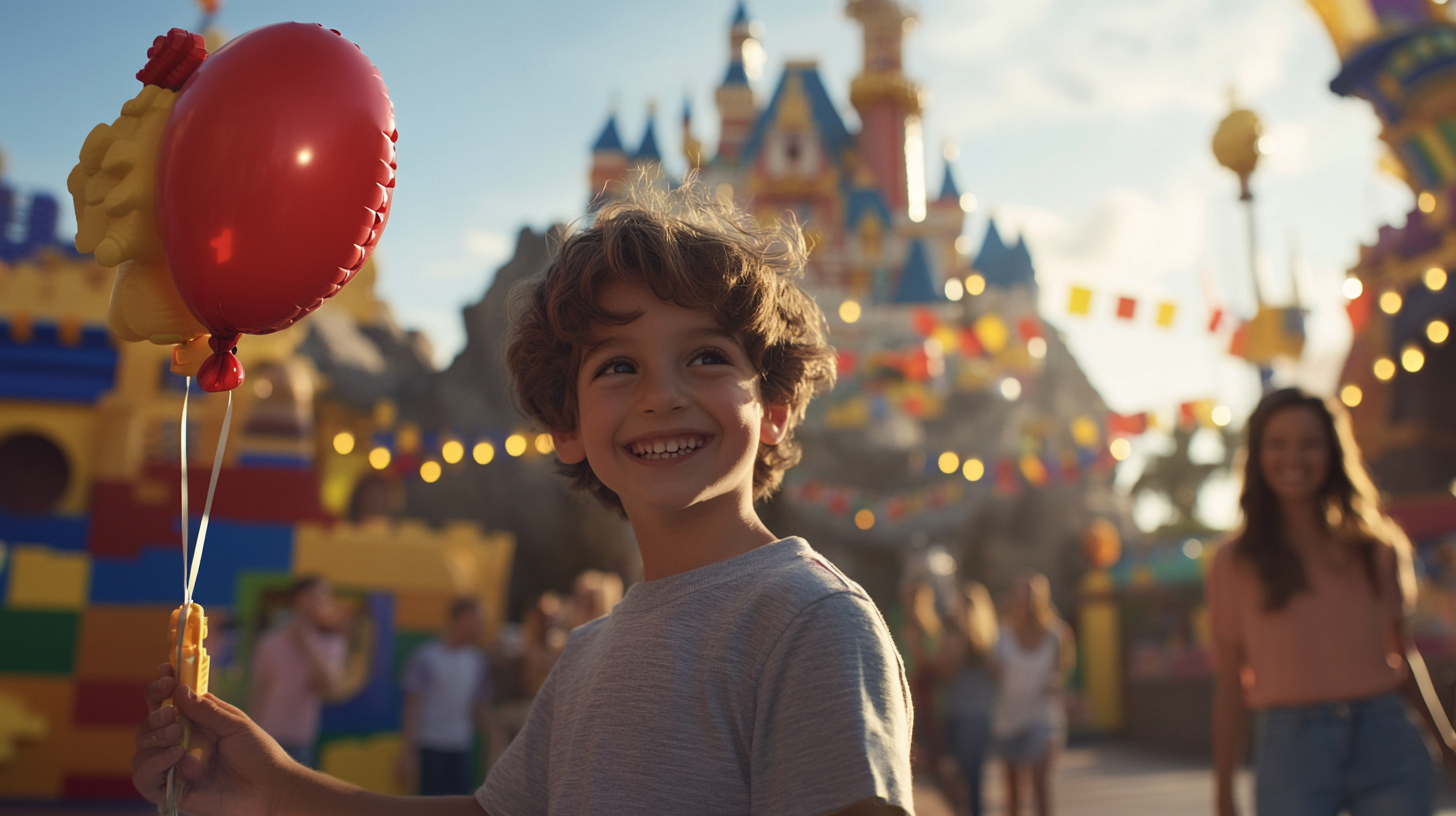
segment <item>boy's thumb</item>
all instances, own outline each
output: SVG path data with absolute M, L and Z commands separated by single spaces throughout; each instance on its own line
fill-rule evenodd
M 195 725 L 220 736 L 233 732 L 245 726 L 247 719 L 241 711 L 209 694 L 199 697 L 191 688 L 179 687 L 172 698 L 180 714 L 185 716 Z

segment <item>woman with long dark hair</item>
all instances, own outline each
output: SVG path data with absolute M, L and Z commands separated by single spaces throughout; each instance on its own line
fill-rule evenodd
M 992 717 L 992 733 L 1005 768 L 1007 815 L 1020 816 L 1028 782 L 1036 816 L 1049 816 L 1053 812 L 1052 769 L 1067 734 L 1063 695 L 1066 678 L 1075 663 L 1075 643 L 1070 628 L 1059 616 L 1051 599 L 1050 584 L 1043 574 L 1030 574 L 1015 581 L 1008 598 L 1003 622 L 993 654 L 993 668 L 998 684 L 998 695 Z
M 1207 594 L 1215 650 L 1216 688 L 1213 720 L 1217 814 L 1234 815 L 1233 777 L 1247 739 L 1249 711 L 1256 712 L 1256 800 L 1259 816 L 1426 815 L 1433 811 L 1433 772 L 1429 753 L 1407 705 L 1420 714 L 1450 763 L 1456 740 L 1404 620 L 1414 603 L 1414 575 L 1408 538 L 1380 509 L 1376 490 L 1364 468 L 1343 408 L 1293 388 L 1267 394 L 1249 420 L 1244 458 L 1243 525 L 1234 539 L 1216 552 L 1208 577 Z

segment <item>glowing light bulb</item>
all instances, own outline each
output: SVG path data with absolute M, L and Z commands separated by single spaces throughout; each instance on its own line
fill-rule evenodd
M 546 433 L 541 433 L 536 436 L 534 442 L 534 446 L 538 453 L 545 455 L 553 452 L 554 448 L 553 440 L 550 434 Z
M 345 431 L 341 431 L 333 437 L 332 443 L 336 452 L 341 455 L 347 455 L 354 449 L 356 440 L 352 433 Z
M 1396 372 L 1396 367 L 1394 362 L 1388 358 L 1381 358 L 1376 360 L 1373 366 L 1373 372 L 1377 379 L 1384 381 L 1388 381 L 1392 379 Z
M 1440 291 L 1446 285 L 1448 278 L 1446 270 L 1438 266 L 1433 266 L 1426 271 L 1423 276 L 1423 281 L 1427 288 L 1432 291 Z
M 495 449 L 493 444 L 488 441 L 480 441 L 473 447 L 473 458 L 478 464 L 485 465 L 492 461 L 495 455 Z
M 1351 276 L 1345 279 L 1342 284 L 1342 293 L 1347 300 L 1354 300 L 1360 297 L 1363 292 L 1363 284 L 1359 278 Z
M 1217 427 L 1226 427 L 1232 420 L 1232 411 L 1227 405 L 1216 405 L 1210 412 L 1210 419 Z
M 846 323 L 855 323 L 861 318 L 861 306 L 856 300 L 847 300 L 840 304 L 838 311 L 840 318 Z
M 1418 197 L 1417 203 L 1420 211 L 1428 214 L 1434 212 L 1437 202 L 1435 196 L 1429 192 L 1421 192 Z
M 1022 395 L 1022 386 L 1019 380 L 1014 377 L 1006 377 L 1000 383 L 999 388 L 1000 392 L 1005 399 L 1009 401 L 1016 401 Z
M 372 449 L 368 457 L 369 464 L 376 470 L 382 470 L 389 466 L 392 459 L 391 451 L 383 446 Z
M 527 446 L 527 441 L 523 435 L 516 433 L 512 433 L 505 441 L 504 447 L 508 455 L 512 457 L 518 457 L 525 453 Z
M 965 461 L 962 471 L 964 478 L 969 481 L 974 482 L 979 480 L 985 475 L 985 467 L 983 462 L 977 458 L 970 458 Z
M 422 479 L 427 483 L 434 483 L 439 479 L 442 473 L 442 468 L 439 462 L 428 460 L 421 464 L 419 472 Z
M 971 273 L 965 280 L 965 289 L 968 294 L 973 296 L 977 296 L 983 293 L 986 287 L 986 281 L 983 275 L 979 273 Z
M 1034 359 L 1042 359 L 1046 356 L 1047 348 L 1046 340 L 1041 337 L 1034 337 L 1027 341 L 1028 354 Z
M 1400 294 L 1391 290 L 1387 290 L 1380 295 L 1379 302 L 1379 306 L 1382 311 L 1389 315 L 1393 315 L 1399 312 L 1403 304 L 1403 300 Z
M 938 466 L 942 473 L 947 474 L 953 474 L 960 468 L 960 461 L 959 457 L 955 452 L 947 451 L 941 454 L 938 459 Z
M 1131 444 L 1127 439 L 1123 438 L 1113 439 L 1109 446 L 1109 451 L 1113 458 L 1119 461 L 1127 459 L 1131 453 Z
M 1341 402 L 1349 408 L 1357 407 L 1363 399 L 1363 391 L 1359 386 L 1352 384 L 1348 384 L 1341 389 L 1340 394 Z
M 947 299 L 954 302 L 959 301 L 964 297 L 965 292 L 963 282 L 958 278 L 953 277 L 946 280 L 944 287 L 944 292 Z
M 1407 372 L 1414 373 L 1419 371 L 1424 366 L 1425 358 L 1423 351 L 1419 347 L 1413 346 L 1408 346 L 1402 351 L 1401 358 L 1401 365 Z
M 1438 345 L 1444 343 L 1448 338 L 1450 334 L 1450 327 L 1445 321 L 1438 319 L 1432 321 L 1427 325 L 1426 332 L 1428 339 L 1433 343 Z
M 443 460 L 450 464 L 455 464 L 461 461 L 464 456 L 464 446 L 459 442 L 455 440 L 449 440 L 442 446 L 441 453 Z
M 854 522 L 857 528 L 861 530 L 869 530 L 874 526 L 875 520 L 875 515 L 870 509 L 861 509 L 855 513 Z

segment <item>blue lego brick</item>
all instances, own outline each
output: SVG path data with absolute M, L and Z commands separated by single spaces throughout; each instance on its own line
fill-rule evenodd
M 295 469 L 310 469 L 314 463 L 307 457 L 300 455 L 243 452 L 238 455 L 238 464 L 247 467 L 288 468 Z
M 193 599 L 204 606 L 233 607 L 239 574 L 244 571 L 288 571 L 292 563 L 293 531 L 290 526 L 213 520 L 210 524 Z M 139 557 L 130 559 L 99 556 L 94 560 L 90 598 L 92 603 L 177 603 L 182 597 L 182 561 L 179 544 L 149 545 L 143 548 Z M 191 519 L 189 540 L 195 545 L 200 519 Z
M 360 693 L 345 703 L 323 707 L 320 732 L 332 736 L 357 736 L 399 730 L 402 697 L 398 681 L 393 672 L 395 641 L 393 596 L 382 592 L 368 595 L 367 606 L 375 631 L 375 646 L 372 658 L 368 683 Z
M 104 329 L 94 327 L 84 329 L 78 346 L 65 346 L 60 343 L 58 329 L 54 324 L 36 324 L 29 342 L 18 343 L 13 340 L 8 322 L 0 321 L 0 397 L 90 403 L 113 387 L 118 354 Z
M 144 547 L 138 558 L 124 558 L 96 556 L 92 564 L 92 575 L 89 599 L 91 603 L 136 604 L 158 604 L 177 605 L 183 597 L 182 580 L 182 561 L 179 547 Z
M 239 575 L 242 571 L 288 572 L 292 567 L 294 532 L 292 526 L 214 520 L 210 524 L 193 599 L 199 604 L 234 607 Z M 200 520 L 192 519 L 190 541 L 195 542 Z
M 90 518 L 83 516 L 20 515 L 0 511 L 0 540 L 10 544 L 43 544 L 54 549 L 77 551 L 85 551 Z

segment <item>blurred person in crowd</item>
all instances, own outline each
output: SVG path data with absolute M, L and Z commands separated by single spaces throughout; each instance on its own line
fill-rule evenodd
M 534 695 L 540 690 L 563 651 L 572 627 L 572 610 L 570 604 L 564 603 L 559 593 L 547 590 L 540 595 L 535 603 L 528 608 L 523 619 L 523 651 L 521 663 L 521 676 L 522 688 L 527 694 Z
M 339 692 L 345 681 L 346 639 L 340 631 L 341 616 L 331 585 L 319 575 L 298 578 L 290 589 L 291 617 L 287 623 L 261 637 L 254 652 L 249 712 L 255 722 L 293 758 L 306 767 L 314 766 L 322 703 Z
M 945 665 L 944 652 L 946 628 L 937 603 L 933 583 L 922 578 L 911 578 L 902 590 L 905 613 L 902 635 L 906 651 L 906 669 L 914 716 L 912 735 L 912 765 L 917 772 L 938 776 L 939 760 L 943 753 L 943 742 L 937 712 Z
M 1249 711 L 1256 712 L 1256 810 L 1261 814 L 1416 816 L 1433 812 L 1434 781 L 1431 758 L 1406 706 L 1418 712 L 1451 765 L 1456 741 L 1404 619 L 1414 606 L 1415 579 L 1409 539 L 1380 509 L 1378 495 L 1361 459 L 1343 407 L 1291 388 L 1265 395 L 1250 418 L 1243 457 L 1242 528 L 1214 556 L 1206 585 L 1217 668 L 1214 712 L 1215 800 L 1219 816 L 1236 814 L 1232 780 L 1246 743 Z
M 1065 741 L 1066 727 L 1063 693 L 1066 677 L 1075 662 L 1075 643 L 1070 630 L 1052 604 L 1049 582 L 1043 574 L 1032 574 L 1018 579 L 1013 585 L 993 653 L 993 668 L 998 682 L 998 695 L 991 719 L 997 752 L 1005 764 L 1007 816 L 1018 816 L 1028 780 L 1038 816 L 1047 816 L 1052 812 L 1051 771 L 1057 753 Z
M 945 700 L 946 720 L 945 735 L 947 750 L 953 756 L 966 785 L 965 809 L 973 816 L 980 816 L 983 811 L 982 783 L 984 762 L 990 743 L 991 717 L 996 695 L 992 661 L 999 635 L 996 611 L 989 592 L 980 582 L 970 581 L 963 585 L 957 609 L 952 616 L 945 651 L 946 672 L 949 677 Z
M 592 570 L 586 570 L 578 575 L 573 586 L 572 608 L 571 612 L 572 628 L 585 624 L 607 615 L 623 597 L 623 583 L 621 577 L 614 573 Z
M 495 757 L 504 747 L 504 738 L 493 717 L 490 663 L 478 644 L 483 623 L 478 599 L 467 597 L 452 601 L 443 635 L 416 648 L 410 658 L 402 682 L 405 698 L 401 727 L 400 775 L 409 788 L 418 782 L 418 792 L 425 796 L 468 795 L 473 791 L 470 757 L 477 728 L 488 741 L 488 756 Z

